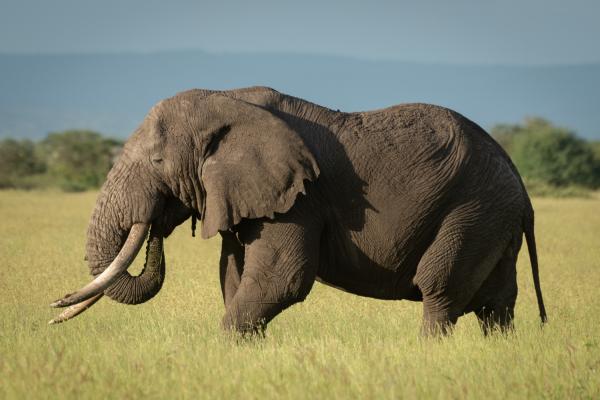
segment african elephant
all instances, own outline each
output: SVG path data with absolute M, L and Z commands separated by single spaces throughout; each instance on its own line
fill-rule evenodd
M 517 291 L 516 262 L 524 233 L 527 240 L 540 316 L 546 320 L 538 273 L 532 205 L 518 172 L 505 152 L 482 128 L 456 112 L 438 106 L 423 104 L 405 104 L 375 111 L 350 113 L 335 111 L 261 86 L 228 91 L 189 90 L 155 104 L 125 146 L 100 192 L 87 231 L 86 259 L 95 279 L 85 287 L 53 303 L 55 307 L 71 306 L 53 322 L 69 319 L 86 309 L 104 294 L 121 303 L 135 304 L 147 301 L 160 290 L 166 270 L 162 241 L 180 224 L 191 217 L 193 226 L 199 218 L 203 239 L 221 234 L 220 278 L 225 308 L 223 327 L 245 333 L 263 331 L 269 321 L 286 308 L 305 299 L 315 280 L 358 295 L 382 299 L 423 301 L 423 334 L 446 334 L 462 314 L 475 312 L 484 330 L 511 328 Z M 131 276 L 126 270 L 148 236 L 146 264 L 140 276 Z

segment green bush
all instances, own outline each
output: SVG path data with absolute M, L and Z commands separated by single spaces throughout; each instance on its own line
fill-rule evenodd
M 62 189 L 68 191 L 79 191 L 98 187 L 103 183 L 117 153 L 120 145 L 118 141 L 105 138 L 98 133 L 90 131 L 72 130 L 60 133 L 52 133 L 40 143 L 40 150 L 44 156 L 47 167 L 47 172 Z
M 81 130 L 71 130 L 59 133 L 50 133 L 42 142 L 35 143 L 28 140 L 21 140 L 7 139 L 0 142 L 0 188 L 25 188 L 58 187 L 66 191 L 80 191 L 99 187 L 103 182 L 115 159 L 122 145 L 119 141 L 106 138 L 96 132 Z
M 537 118 L 531 118 L 525 120 L 523 125 L 498 125 L 492 129 L 492 135 L 507 151 L 520 172 L 528 184 L 528 188 L 534 192 L 538 190 L 546 195 L 554 191 L 558 195 L 582 193 L 586 190 L 597 188 L 600 184 L 600 149 L 595 148 L 593 144 L 579 138 L 572 132 L 565 128 L 558 127 L 543 119 Z M 564 189 L 571 185 L 572 189 Z
M 597 186 L 600 186 L 600 141 L 590 141 L 589 145 L 592 151 L 594 160 L 594 168 L 595 166 L 594 174 L 597 180 Z
M 45 164 L 39 157 L 36 151 L 34 143 L 28 140 L 23 140 L 19 141 L 12 139 L 5 139 L 0 142 L 0 188 L 28 188 L 32 187 L 32 183 L 27 181 L 26 177 L 33 176 L 45 172 Z
M 508 154 L 512 154 L 512 144 L 516 136 L 522 133 L 524 129 L 521 125 L 517 124 L 497 124 L 491 128 L 490 132 L 492 136 L 504 149 Z

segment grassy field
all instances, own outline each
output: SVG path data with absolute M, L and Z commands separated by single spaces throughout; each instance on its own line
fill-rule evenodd
M 266 339 L 238 344 L 220 331 L 219 325 L 223 309 L 218 280 L 219 241 L 191 237 L 189 223 L 181 227 L 166 242 L 167 278 L 161 294 L 145 305 L 124 306 L 105 299 L 74 321 L 51 327 L 46 322 L 57 314 L 47 304 L 90 279 L 83 259 L 86 225 L 96 195 L 92 193 L 74 194 L 0 191 L 0 397 L 4 399 L 42 398 L 71 399 L 102 398 L 128 399 L 223 398 L 457 398 L 498 399 L 525 398 L 600 398 L 600 199 L 536 199 L 535 203 L 542 286 L 551 322 L 541 331 L 527 254 L 523 250 L 518 265 L 520 294 L 517 302 L 515 335 L 483 338 L 473 315 L 461 318 L 453 336 L 443 340 L 423 340 L 418 337 L 421 313 L 420 303 L 379 301 L 350 295 L 316 283 L 306 302 L 290 308 L 270 324 Z

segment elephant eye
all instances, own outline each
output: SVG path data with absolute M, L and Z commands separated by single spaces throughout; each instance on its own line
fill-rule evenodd
M 152 160 L 153 163 L 160 164 L 162 163 L 163 159 L 159 157 L 153 157 Z

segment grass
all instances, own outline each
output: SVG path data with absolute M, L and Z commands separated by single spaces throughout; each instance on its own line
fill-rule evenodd
M 46 324 L 57 312 L 47 304 L 90 280 L 83 259 L 86 226 L 96 193 L 78 193 L 2 191 L 0 199 L 0 399 L 41 398 L 81 399 L 96 398 L 134 399 L 261 398 L 480 398 L 497 399 L 528 398 L 600 398 L 600 241 L 600 199 L 536 199 L 538 249 L 541 265 L 541 280 L 550 320 L 543 331 L 540 327 L 528 258 L 524 247 L 518 264 L 520 292 L 516 312 L 516 332 L 509 336 L 482 337 L 474 315 L 462 317 L 453 336 L 442 340 L 423 340 L 418 337 L 421 313 L 420 303 L 383 301 L 361 298 L 316 283 L 306 302 L 288 309 L 270 324 L 266 339 L 240 343 L 222 333 L 219 326 L 223 308 L 218 280 L 219 240 L 192 239 L 189 224 L 180 227 L 166 242 L 167 278 L 161 293 L 148 304 L 127 307 L 105 299 L 77 319 L 54 327 Z
M 532 196 L 539 197 L 562 198 L 576 197 L 583 198 L 593 197 L 596 194 L 592 188 L 572 184 L 564 186 L 555 186 L 539 180 L 524 178 L 524 182 L 528 192 Z

